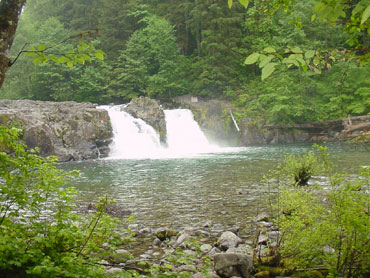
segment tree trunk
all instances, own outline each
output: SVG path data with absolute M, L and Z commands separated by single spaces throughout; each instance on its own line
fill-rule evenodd
M 23 7 L 27 0 L 1 0 L 0 5 L 0 87 L 2 86 L 5 79 L 7 69 L 11 66 L 10 53 L 10 49 L 12 45 L 14 39 L 19 18 Z

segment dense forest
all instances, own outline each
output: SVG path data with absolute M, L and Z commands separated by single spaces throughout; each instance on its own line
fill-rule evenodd
M 291 46 L 318 51 L 335 50 L 337 54 L 351 47 L 351 40 L 340 22 L 332 25 L 323 22 L 311 20 L 313 0 L 299 1 L 288 15 L 282 10 L 270 14 L 272 1 L 265 0 L 251 1 L 247 10 L 237 2 L 229 9 L 226 0 L 76 0 L 29 0 L 23 10 L 12 49 L 12 56 L 16 57 L 20 52 L 42 44 L 46 46 L 49 53 L 58 57 L 64 55 L 81 43 L 92 43 L 95 48 L 105 51 L 104 60 L 92 56 L 86 64 L 72 66 L 52 63 L 38 63 L 23 53 L 7 73 L 7 79 L 0 92 L 0 98 L 49 100 L 60 101 L 70 100 L 103 103 L 124 103 L 137 96 L 145 96 L 165 100 L 178 95 L 189 94 L 210 98 L 222 98 L 233 102 L 235 108 L 239 109 L 238 117 L 244 116 L 273 123 L 285 123 L 315 121 L 370 113 L 370 65 L 359 65 L 357 60 L 346 59 L 345 55 L 330 55 L 319 70 L 305 71 L 297 67 L 277 69 L 269 78 L 261 81 L 261 68 L 257 65 L 244 65 L 245 58 L 252 53 L 270 47 L 282 51 Z M 364 34 L 362 44 L 363 49 L 369 48 L 369 36 Z

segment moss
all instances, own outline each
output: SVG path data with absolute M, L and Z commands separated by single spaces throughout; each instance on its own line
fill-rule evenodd
M 177 236 L 178 234 L 177 232 L 170 230 L 167 230 L 163 231 L 158 231 L 156 234 L 157 237 L 162 241 L 163 241 L 172 237 L 173 236 Z
M 0 117 L 0 124 L 3 125 L 7 125 L 9 121 L 9 115 L 7 114 L 1 114 Z
M 268 278 L 270 277 L 270 273 L 267 271 L 261 271 L 257 273 L 253 276 L 256 278 Z
M 320 271 L 314 270 L 309 270 L 311 271 L 300 272 L 302 273 L 297 273 L 290 277 L 299 278 L 322 278 L 324 277 L 322 273 Z
M 265 273 L 269 273 L 269 276 L 266 277 L 271 277 L 282 276 L 289 275 L 292 271 L 283 267 L 279 266 L 280 267 L 263 266 L 259 266 L 256 268 L 260 271 L 259 272 Z M 256 275 L 255 277 L 257 277 Z

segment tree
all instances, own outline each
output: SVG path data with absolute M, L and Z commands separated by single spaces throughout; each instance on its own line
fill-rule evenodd
M 287 46 L 284 51 L 280 51 L 270 46 L 253 53 L 248 56 L 245 61 L 247 65 L 259 63 L 262 70 L 261 77 L 263 81 L 277 69 L 284 68 L 286 69 L 295 66 L 302 68 L 304 71 L 311 70 L 320 74 L 322 69 L 330 68 L 333 61 L 337 59 L 351 59 L 355 58 L 359 60 L 361 64 L 366 64 L 370 62 L 369 40 L 370 28 L 370 3 L 366 0 L 356 1 L 355 5 L 352 2 L 343 0 L 330 0 L 326 1 L 316 0 L 313 2 L 311 22 L 317 19 L 331 25 L 340 25 L 348 35 L 347 43 L 349 47 L 340 50 L 337 45 L 335 49 L 326 49 L 322 51 L 314 49 L 304 49 L 294 46 Z M 298 4 L 296 0 L 281 1 L 281 0 L 271 1 L 271 8 L 265 10 L 266 13 L 274 13 L 279 10 L 284 10 L 289 16 L 295 9 Z M 297 17 L 292 20 L 298 28 L 302 27 L 301 18 Z M 242 0 L 238 0 L 247 8 L 250 1 Z M 232 7 L 233 0 L 228 0 L 229 7 Z
M 184 72 L 182 68 L 183 62 L 183 58 L 180 54 L 179 49 L 177 45 L 173 27 L 169 23 L 168 21 L 160 17 L 151 15 L 143 19 L 145 23 L 145 27 L 133 33 L 126 45 L 126 49 L 121 51 L 116 66 L 114 70 L 115 80 L 111 87 L 111 91 L 113 95 L 126 100 L 141 95 L 147 95 L 153 97 L 166 97 L 181 94 L 183 87 L 181 73 Z
M 0 3 L 0 58 L 0 88 L 3 84 L 6 76 L 6 72 L 11 65 L 10 54 L 10 49 L 13 43 L 20 15 L 23 7 L 27 0 L 2 0 Z

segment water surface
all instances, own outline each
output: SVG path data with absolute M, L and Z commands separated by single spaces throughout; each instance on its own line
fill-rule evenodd
M 143 226 L 155 227 L 164 226 L 180 227 L 189 226 L 199 226 L 209 220 L 222 226 L 243 225 L 261 211 L 266 209 L 266 200 L 275 189 L 260 182 L 264 174 L 275 167 L 277 163 L 281 161 L 285 155 L 292 153 L 300 153 L 312 147 L 309 145 L 287 145 L 283 146 L 251 147 L 226 150 L 222 152 L 198 155 L 184 158 L 142 159 L 106 159 L 90 161 L 65 163 L 61 167 L 67 170 L 76 169 L 81 170 L 81 177 L 76 179 L 74 183 L 81 193 L 80 202 L 84 205 L 94 201 L 100 196 L 107 195 L 111 198 L 116 199 L 118 205 L 133 212 L 137 217 L 137 222 Z M 338 171 L 352 173 L 356 173 L 360 165 L 370 165 L 370 150 L 360 147 L 340 143 L 327 145 L 330 153 Z

